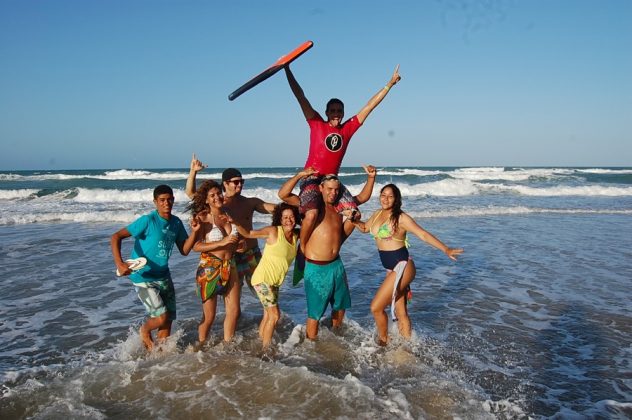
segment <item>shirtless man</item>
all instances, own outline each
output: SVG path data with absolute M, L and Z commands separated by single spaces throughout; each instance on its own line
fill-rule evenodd
M 256 211 L 260 213 L 269 214 L 273 213 L 276 205 L 272 203 L 268 203 L 256 197 L 247 197 L 240 195 L 244 184 L 244 180 L 240 171 L 234 168 L 228 168 L 222 172 L 222 181 L 224 193 L 224 206 L 230 216 L 236 223 L 248 231 L 253 229 L 253 213 Z M 248 239 L 243 238 L 240 243 L 234 255 L 239 277 L 243 283 L 244 280 L 251 289 L 250 281 L 256 267 L 261 259 L 261 252 L 259 248 L 257 239 L 254 238 Z
M 306 261 L 304 275 L 304 283 L 307 305 L 306 337 L 313 340 L 317 337 L 320 319 L 324 314 L 330 303 L 332 307 L 332 324 L 334 328 L 340 327 L 343 321 L 345 310 L 351 306 L 351 302 L 345 269 L 339 256 L 339 252 L 342 244 L 353 230 L 354 226 L 350 219 L 343 222 L 343 216 L 336 211 L 335 205 L 340 191 L 341 183 L 336 175 L 331 174 L 323 177 L 319 186 L 322 199 L 322 203 L 319 209 L 314 228 L 307 242 L 303 245 Z M 301 177 L 297 175 L 309 176 L 313 170 L 311 169 L 302 172 L 291 178 L 282 186 L 280 191 L 291 191 Z M 375 174 L 373 167 L 370 174 L 367 169 L 368 178 L 374 178 Z M 281 199 L 286 198 L 280 193 Z
M 293 193 L 293 189 L 298 182 L 305 179 L 313 176 L 317 172 L 313 167 L 309 167 L 300 171 L 285 183 L 278 191 L 278 197 L 286 203 L 300 208 L 300 197 Z M 367 179 L 361 191 L 352 198 L 356 207 L 367 202 L 371 197 L 375 182 L 377 170 L 373 165 L 362 165 L 367 175 Z M 296 257 L 293 275 L 293 283 L 295 287 L 304 276 L 305 262 L 305 258 L 301 249 L 299 249 Z M 338 212 L 338 205 L 336 209 Z

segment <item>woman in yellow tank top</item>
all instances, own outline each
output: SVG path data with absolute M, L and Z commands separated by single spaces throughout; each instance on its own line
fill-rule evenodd
M 285 278 L 290 266 L 296 257 L 298 236 L 296 225 L 299 220 L 299 215 L 297 207 L 284 203 L 277 205 L 273 213 L 272 226 L 268 226 L 261 229 L 248 231 L 237 224 L 238 233 L 247 238 L 266 238 L 266 243 L 262 257 L 252 277 L 251 283 L 263 306 L 263 317 L 259 327 L 259 335 L 262 340 L 264 349 L 270 345 L 275 328 L 280 316 L 280 311 L 278 305 L 278 299 L 279 289 Z

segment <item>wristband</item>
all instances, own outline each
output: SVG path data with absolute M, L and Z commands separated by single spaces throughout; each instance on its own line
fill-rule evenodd
M 386 91 L 389 91 L 390 87 L 387 85 L 385 85 L 384 88 Z

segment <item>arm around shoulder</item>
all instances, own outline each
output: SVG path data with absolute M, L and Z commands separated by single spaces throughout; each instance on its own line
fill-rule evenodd
M 272 203 L 268 203 L 258 198 L 252 197 L 254 198 L 250 198 L 254 210 L 260 213 L 266 214 L 270 214 L 273 213 L 276 206 L 276 204 Z

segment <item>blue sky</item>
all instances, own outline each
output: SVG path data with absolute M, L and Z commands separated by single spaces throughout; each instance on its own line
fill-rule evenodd
M 135 168 L 187 167 L 192 151 L 212 167 L 302 166 L 308 148 L 308 128 L 282 71 L 230 103 L 228 94 L 305 40 L 314 40 L 314 47 L 291 66 L 313 106 L 322 113 L 330 96 L 343 99 L 350 118 L 388 81 L 396 64 L 400 64 L 402 79 L 354 137 L 342 165 L 477 166 L 632 166 L 632 0 L 518 0 L 304 1 L 170 1 L 0 0 L 0 170 L 33 169 Z

